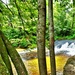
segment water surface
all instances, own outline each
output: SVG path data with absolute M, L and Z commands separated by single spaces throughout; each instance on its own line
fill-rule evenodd
M 29 73 L 29 75 L 39 75 L 38 63 L 38 59 L 36 58 L 37 59 L 28 60 L 24 62 Z M 66 62 L 69 57 L 65 55 L 57 55 L 55 56 L 56 60 L 56 70 L 60 72 L 61 71 L 63 71 L 63 68 Z M 51 72 L 50 65 L 50 59 L 48 55 L 46 58 L 47 66 L 47 70 L 49 74 Z

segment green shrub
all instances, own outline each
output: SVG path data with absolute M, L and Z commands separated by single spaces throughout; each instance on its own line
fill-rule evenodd
M 28 47 L 30 44 L 29 40 L 28 40 L 24 38 L 22 38 L 20 42 L 20 47 L 23 48 L 28 48 Z
M 17 47 L 19 46 L 20 40 L 21 39 L 12 39 L 10 40 L 12 44 L 12 46 Z

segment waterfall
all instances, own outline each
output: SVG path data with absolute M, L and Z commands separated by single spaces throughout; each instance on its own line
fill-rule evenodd
M 55 41 L 55 52 L 56 56 L 58 54 L 63 54 L 71 56 L 75 55 L 75 40 L 62 40 L 58 41 L 59 40 Z M 18 52 L 23 60 L 25 60 L 31 58 L 36 58 L 37 56 L 36 57 L 37 53 L 37 48 L 33 48 L 35 49 L 22 50 L 24 51 Z M 49 50 L 50 49 L 46 48 L 46 55 L 49 55 Z
M 73 56 L 74 54 L 75 56 L 75 40 L 64 40 L 60 41 L 55 41 L 55 54 L 62 53 Z

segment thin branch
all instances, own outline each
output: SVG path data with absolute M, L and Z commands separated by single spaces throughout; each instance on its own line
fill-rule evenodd
M 18 12 L 18 15 L 22 22 L 22 24 L 24 29 L 24 33 L 25 33 L 25 26 L 24 26 L 24 21 L 22 17 L 20 12 L 22 11 L 20 9 L 17 3 L 16 0 L 15 0 L 15 5 L 16 5 Z M 25 35 L 25 34 L 24 35 Z
M 14 14 L 11 10 L 7 4 L 6 4 L 1 0 L 0 0 L 8 9 L 11 13 L 13 16 Z

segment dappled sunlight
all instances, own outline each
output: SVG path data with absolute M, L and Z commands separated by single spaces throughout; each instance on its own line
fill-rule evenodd
M 26 50 L 23 48 L 24 49 L 20 48 L 16 48 L 17 52 L 21 52 Z

